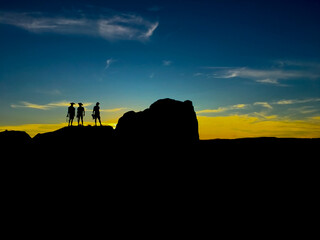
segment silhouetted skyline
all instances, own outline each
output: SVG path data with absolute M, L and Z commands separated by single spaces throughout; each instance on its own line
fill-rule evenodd
M 74 1 L 32 1 L 2 0 L 0 9 L 0 131 L 7 129 L 23 130 L 33 134 L 56 129 L 66 125 L 65 116 L 70 102 L 81 102 L 88 113 L 84 118 L 84 125 L 95 124 L 90 113 L 99 99 L 102 125 L 115 125 L 120 117 L 127 111 L 140 111 L 148 107 L 150 103 L 162 98 L 171 98 L 183 101 L 189 98 L 193 103 L 198 119 L 201 139 L 271 136 L 282 137 L 320 137 L 320 1 L 289 0 L 240 1 L 233 0 L 165 1 L 131 1 L 127 0 L 111 1 Z

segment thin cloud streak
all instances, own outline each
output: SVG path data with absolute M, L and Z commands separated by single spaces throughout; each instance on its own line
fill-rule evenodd
M 267 102 L 256 102 L 252 105 L 258 105 L 262 106 L 266 108 L 273 109 L 273 107 Z
M 153 23 L 146 20 L 141 17 L 132 15 L 120 15 L 116 16 L 110 18 L 97 21 L 98 31 L 100 36 L 106 39 L 111 40 L 146 40 L 150 38 L 157 27 L 159 22 Z
M 296 80 L 300 79 L 315 80 L 320 79 L 320 63 L 313 63 L 289 62 L 284 62 L 278 63 L 278 67 L 273 67 L 269 69 L 257 69 L 246 67 L 214 67 L 216 66 L 208 67 L 202 67 L 202 69 L 212 70 L 214 72 L 208 73 L 199 72 L 194 74 L 195 77 L 204 76 L 208 78 L 214 78 L 227 79 L 238 78 L 251 80 L 257 83 L 262 84 L 286 87 L 290 85 L 284 84 L 283 81 Z
M 219 113 L 229 111 L 231 110 L 242 109 L 246 108 L 248 105 L 246 104 L 237 104 L 235 105 L 234 105 L 226 107 L 220 107 L 217 109 L 209 109 L 201 110 L 196 112 L 197 114 L 208 113 Z
M 155 23 L 150 25 L 149 29 L 148 30 L 144 35 L 144 39 L 145 37 L 146 39 L 152 36 L 153 34 L 153 33 L 159 25 L 159 22 L 157 22 Z
M 228 111 L 241 110 L 253 110 L 254 105 L 255 106 L 260 106 L 273 111 L 276 106 L 285 105 L 292 105 L 299 104 L 312 103 L 317 104 L 315 103 L 320 102 L 320 98 L 309 98 L 305 99 L 291 99 L 283 100 L 268 102 L 256 102 L 249 104 L 238 104 L 230 106 L 222 107 L 220 107 L 216 109 L 207 109 L 196 111 L 197 114 L 206 114 L 219 113 L 223 113 Z M 303 113 L 308 113 L 317 112 L 314 110 L 307 110 L 309 111 Z M 307 106 L 307 108 L 312 108 L 309 106 Z
M 120 13 L 113 15 L 103 15 L 95 18 L 87 16 L 85 13 L 75 16 L 48 16 L 44 13 L 20 12 L 0 12 L 0 24 L 5 24 L 18 27 L 34 33 L 48 33 L 71 34 L 77 34 L 102 37 L 107 40 L 130 40 L 145 41 L 149 39 L 157 28 L 160 22 L 151 22 L 139 16 Z
M 163 66 L 170 66 L 172 63 L 172 61 L 168 60 L 163 60 L 162 62 Z
M 110 67 L 112 63 L 116 62 L 117 61 L 112 58 L 110 58 L 106 60 L 105 70 L 109 68 Z
M 272 103 L 275 104 L 281 105 L 298 104 L 314 102 L 320 102 L 320 98 L 311 98 L 307 99 L 294 99 L 282 100 L 274 102 Z
M 15 12 L 1 12 L 0 23 L 5 24 L 12 25 L 26 30 L 31 32 L 38 33 L 48 32 L 70 34 L 88 34 L 90 35 L 94 33 L 92 30 L 92 26 L 95 21 L 84 18 L 71 18 L 56 16 L 58 17 L 48 17 L 43 13 L 31 13 L 23 12 L 25 13 Z
M 26 108 L 42 110 L 49 110 L 53 108 L 60 107 L 67 107 L 71 104 L 70 103 L 69 101 L 51 102 L 53 103 L 43 104 L 38 104 L 32 103 L 25 101 L 21 101 L 20 104 L 11 104 L 10 106 L 13 108 Z M 90 103 L 90 102 L 88 103 L 83 103 L 83 106 L 86 107 L 91 105 L 94 103 Z
M 236 68 L 234 69 L 226 69 L 225 71 L 221 71 L 214 77 L 217 78 L 224 78 L 226 79 L 239 77 L 237 78 L 249 79 L 262 84 L 267 84 L 281 86 L 288 86 L 279 82 L 279 80 L 287 80 L 301 78 L 306 77 L 311 78 L 310 74 L 305 72 L 300 71 L 288 70 L 261 70 L 246 68 Z
M 24 101 L 21 101 L 19 106 L 19 104 L 11 104 L 10 106 L 13 108 L 29 108 L 41 110 L 48 110 L 50 107 L 47 105 L 41 105 L 28 102 Z

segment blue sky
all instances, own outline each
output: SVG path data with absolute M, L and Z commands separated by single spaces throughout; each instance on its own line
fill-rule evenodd
M 113 121 L 129 110 L 141 110 L 146 108 L 157 99 L 168 97 L 180 100 L 191 99 L 199 116 L 214 117 L 239 115 L 254 116 L 276 116 L 279 121 L 285 119 L 307 121 L 320 117 L 320 14 L 320 2 L 311 0 L 303 1 L 234 1 L 228 0 L 194 1 L 30 1 L 1 0 L 0 13 L 0 125 L 47 124 L 65 121 L 66 103 L 70 101 L 87 103 L 87 110 L 91 111 L 95 102 L 99 101 L 104 112 L 104 121 Z

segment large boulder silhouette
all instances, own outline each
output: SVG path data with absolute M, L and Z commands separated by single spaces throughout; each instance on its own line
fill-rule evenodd
M 155 142 L 164 144 L 169 143 L 181 144 L 197 142 L 199 140 L 198 127 L 198 123 L 195 111 L 194 110 L 192 102 L 188 100 L 184 102 L 166 98 L 168 99 L 161 99 L 152 104 L 149 108 L 139 112 L 130 111 L 124 114 L 119 120 L 116 129 L 116 136 L 122 141 L 129 141 L 133 143 L 142 143 L 152 144 Z

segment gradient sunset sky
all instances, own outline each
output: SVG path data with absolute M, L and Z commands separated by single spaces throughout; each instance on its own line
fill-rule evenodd
M 82 0 L 28 1 L 0 0 L 0 130 L 25 130 L 33 137 L 36 133 L 53 130 L 67 125 L 66 118 L 68 102 L 83 102 L 87 113 L 84 120 L 88 124 L 93 124 L 90 114 L 96 102 L 100 102 L 103 123 L 115 126 L 119 117 L 129 110 L 141 111 L 160 98 L 171 98 L 183 101 L 188 99 L 193 102 L 198 117 L 200 139 L 272 136 L 279 137 L 320 137 L 320 0 L 283 1 L 263 0 L 259 1 L 231 0 L 166 1 Z

